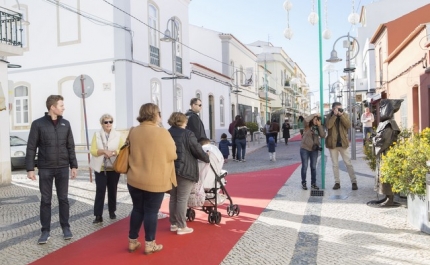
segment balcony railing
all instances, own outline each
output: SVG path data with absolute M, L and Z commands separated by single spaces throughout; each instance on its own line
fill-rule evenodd
M 160 65 L 159 48 L 155 47 L 151 45 L 150 46 L 150 64 L 158 66 L 160 66 Z
M 14 46 L 18 46 L 22 47 L 22 22 L 21 24 L 22 15 L 13 11 L 7 9 L 1 8 L 0 13 L 0 43 Z
M 277 94 L 276 91 L 277 90 L 269 86 L 268 88 L 268 92 L 275 94 Z M 265 91 L 266 89 L 266 87 L 264 86 L 262 86 L 258 89 L 261 91 Z

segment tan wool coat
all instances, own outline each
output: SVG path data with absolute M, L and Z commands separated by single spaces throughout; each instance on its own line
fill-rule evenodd
M 135 188 L 151 192 L 164 192 L 172 189 L 172 185 L 177 186 L 175 171 L 174 161 L 177 157 L 175 143 L 170 134 L 166 129 L 158 127 L 154 122 L 145 121 L 131 131 L 129 136 L 130 146 L 129 169 L 127 173 L 127 180 L 128 184 Z
M 326 147 L 329 149 L 335 149 L 338 135 L 338 132 L 336 126 L 336 122 L 337 116 L 329 114 L 326 119 L 326 127 L 328 131 L 326 139 Z M 348 130 L 351 126 L 351 122 L 349 118 L 348 114 L 344 113 L 344 114 L 340 116 L 340 121 L 339 130 L 341 137 L 342 148 L 347 148 L 349 147 L 349 143 L 347 135 L 348 134 Z

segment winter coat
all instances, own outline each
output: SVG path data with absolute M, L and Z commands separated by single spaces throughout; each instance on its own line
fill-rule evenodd
M 37 167 L 43 169 L 51 169 L 68 167 L 73 168 L 78 168 L 78 165 L 75 152 L 75 145 L 71 128 L 70 123 L 61 116 L 57 116 L 57 123 L 55 126 L 50 115 L 45 112 L 45 116 L 34 121 L 32 123 L 27 144 L 25 162 L 27 171 L 34 171 L 36 151 L 38 148 L 38 156 Z
M 219 149 L 225 158 L 229 156 L 230 152 L 229 151 L 229 146 L 233 145 L 226 139 L 222 139 L 219 143 Z
M 342 148 L 348 148 L 349 146 L 349 142 L 347 137 L 348 129 L 351 128 L 351 122 L 349 118 L 348 114 L 344 113 L 340 117 L 336 116 L 332 113 L 327 116 L 326 121 L 326 127 L 328 131 L 326 141 L 326 145 L 328 149 L 335 149 L 336 147 L 337 140 L 338 136 L 337 123 L 339 123 L 339 130 L 341 141 Z
M 164 192 L 172 189 L 172 185 L 177 186 L 174 161 L 177 157 L 175 143 L 167 130 L 158 126 L 159 125 L 151 121 L 143 121 L 140 125 L 133 128 L 129 134 L 130 149 L 129 162 L 129 168 L 127 174 L 127 183 L 131 186 L 138 189 L 151 192 Z
M 198 142 L 193 132 L 189 130 L 178 127 L 172 127 L 167 131 L 169 131 L 175 143 L 176 147 L 177 158 L 175 161 L 175 168 L 176 176 L 179 176 L 185 178 L 194 182 L 198 182 L 199 178 L 199 171 L 197 158 L 202 161 L 208 163 L 210 162 L 208 154 L 203 151 L 202 146 Z
M 274 139 L 271 135 L 271 137 L 269 137 L 268 143 L 267 147 L 268 145 L 268 152 L 272 153 L 275 152 L 276 152 L 276 144 Z
M 310 128 L 304 131 L 303 136 L 301 141 L 301 145 L 300 147 L 308 151 L 317 151 L 313 149 L 314 144 L 318 145 L 318 147 L 321 147 L 320 140 L 320 138 L 325 138 L 326 135 L 323 126 L 312 126 L 315 128 L 313 129 Z
M 234 136 L 234 140 L 235 139 L 241 140 L 246 139 L 247 131 L 247 127 L 245 126 L 239 126 L 241 127 L 236 127 L 234 133 L 233 138 Z
M 290 124 L 288 123 L 283 123 L 282 128 L 283 134 L 283 138 L 290 138 Z
M 107 140 L 105 135 L 106 135 L 105 131 L 102 129 L 99 131 L 94 133 L 91 144 L 90 152 L 92 156 L 90 162 L 90 166 L 94 171 L 98 172 L 102 172 L 104 169 L 104 162 L 105 158 L 104 155 L 98 155 L 97 150 L 101 149 L 105 149 L 105 145 L 107 145 L 107 149 L 112 151 L 116 151 L 116 154 L 118 154 L 121 148 L 124 143 L 124 139 L 121 138 L 121 133 L 113 129 L 112 128 L 110 132 Z M 112 168 L 114 162 L 117 156 L 113 156 L 107 160 L 107 167 Z
M 199 116 L 200 115 L 198 115 L 190 109 L 190 110 L 187 111 L 185 115 L 188 117 L 188 120 L 186 128 L 187 129 L 193 132 L 198 141 L 203 138 L 207 138 L 205 131 L 204 126 Z

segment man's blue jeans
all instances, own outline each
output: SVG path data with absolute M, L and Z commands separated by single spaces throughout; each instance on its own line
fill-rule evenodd
M 300 154 L 302 163 L 301 174 L 302 183 L 306 183 L 306 175 L 309 161 L 310 159 L 311 175 L 311 185 L 316 183 L 316 166 L 318 155 L 318 151 L 309 151 L 305 149 L 301 148 L 300 150 Z
M 39 176 L 39 189 L 41 193 L 40 216 L 41 225 L 42 225 L 41 231 L 50 231 L 51 217 L 51 206 L 54 178 L 59 207 L 59 216 L 60 224 L 62 228 L 66 227 L 70 227 L 69 222 L 69 205 L 68 196 L 69 174 L 69 168 L 65 167 L 66 168 L 46 169 L 40 168 L 38 172 Z
M 129 185 L 127 185 L 133 203 L 133 207 L 130 218 L 129 239 L 137 239 L 139 235 L 139 231 L 143 223 L 145 234 L 145 241 L 151 241 L 155 240 L 155 236 L 157 227 L 158 217 L 158 212 L 160 208 L 162 201 L 164 197 L 164 192 L 151 192 L 138 189 Z

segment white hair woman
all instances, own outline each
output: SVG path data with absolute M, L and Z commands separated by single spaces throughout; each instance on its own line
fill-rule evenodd
M 108 207 L 110 219 L 116 219 L 117 188 L 119 180 L 120 174 L 113 170 L 113 163 L 120 149 L 125 140 L 121 137 L 121 133 L 113 129 L 113 117 L 109 114 L 105 114 L 100 117 L 101 130 L 94 133 L 92 140 L 90 152 L 92 156 L 90 167 L 95 171 L 96 192 L 94 206 L 94 210 L 95 220 L 92 222 L 95 224 L 103 222 L 103 218 L 102 216 L 106 191 L 107 189 L 108 197 Z

